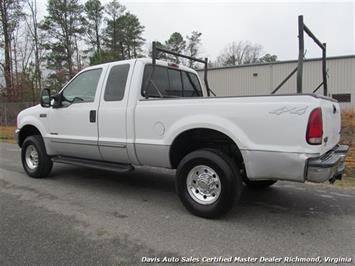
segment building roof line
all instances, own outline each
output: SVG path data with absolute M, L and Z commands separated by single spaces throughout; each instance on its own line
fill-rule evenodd
M 273 65 L 289 63 L 296 63 L 299 61 L 297 60 L 287 60 L 283 61 L 281 61 L 262 63 L 246 64 L 240 65 L 232 66 L 212 67 L 207 69 L 210 70 L 230 69 L 236 68 L 251 67 L 255 67 L 262 66 Z M 327 57 L 327 62 L 328 60 L 345 59 L 350 59 L 355 58 L 355 54 L 351 54 L 353 55 L 347 55 L 337 56 Z M 304 62 L 319 61 L 323 60 L 321 59 L 323 58 L 308 58 L 310 59 L 305 59 Z M 204 71 L 204 69 L 196 69 L 196 71 Z

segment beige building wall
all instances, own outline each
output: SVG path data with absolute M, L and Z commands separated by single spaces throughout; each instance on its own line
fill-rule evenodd
M 219 96 L 232 96 L 255 95 L 261 95 L 270 94 L 277 86 L 297 65 L 297 61 L 287 61 L 268 64 L 250 65 L 210 69 L 208 73 L 208 78 L 211 89 Z M 347 93 L 351 93 L 351 103 L 342 103 L 342 107 L 355 107 L 355 55 L 353 56 L 335 57 L 327 59 L 328 79 L 328 91 L 330 95 Z M 303 76 L 303 93 L 311 93 L 322 81 L 322 72 L 321 74 L 322 65 L 320 59 L 312 59 L 304 61 Z M 296 93 L 296 73 L 294 76 L 285 83 L 276 94 L 292 93 Z M 323 86 L 316 92 L 323 95 Z M 203 71 L 198 71 L 202 80 L 203 80 Z

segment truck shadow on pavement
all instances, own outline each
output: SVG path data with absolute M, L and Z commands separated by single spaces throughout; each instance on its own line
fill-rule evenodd
M 355 215 L 355 207 L 354 203 L 355 195 L 355 190 L 349 189 L 343 189 L 322 185 L 309 184 L 286 182 L 279 181 L 274 186 L 260 190 L 251 189 L 244 187 L 239 204 L 236 204 L 228 214 L 222 218 L 223 220 L 260 219 L 260 217 L 275 219 L 275 213 L 279 218 L 286 215 L 288 220 L 291 216 L 303 217 L 326 217 L 330 215 Z M 165 212 L 179 212 L 179 215 L 190 215 L 183 207 L 175 193 L 174 180 L 174 171 L 151 168 L 139 168 L 129 173 L 120 173 L 70 166 L 57 165 L 54 169 L 49 179 L 58 182 L 72 183 L 73 185 L 95 189 L 100 193 L 108 193 L 134 200 L 143 197 L 143 201 L 150 201 L 156 204 L 161 204 L 162 209 L 166 208 Z M 259 213 L 255 217 L 255 212 Z

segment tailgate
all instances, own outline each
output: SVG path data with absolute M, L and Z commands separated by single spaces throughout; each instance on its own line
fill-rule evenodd
M 323 144 L 321 150 L 321 154 L 325 153 L 334 147 L 338 143 L 340 139 L 341 123 L 341 116 L 340 107 L 338 103 L 330 100 L 324 99 L 320 99 L 320 105 L 322 110 L 323 124 Z

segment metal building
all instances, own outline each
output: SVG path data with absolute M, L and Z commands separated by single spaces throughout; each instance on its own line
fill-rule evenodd
M 283 61 L 271 63 L 265 63 L 227 67 L 210 68 L 208 72 L 208 79 L 210 87 L 218 96 L 266 95 L 270 94 L 297 65 L 297 60 L 291 61 Z M 336 99 L 341 103 L 342 107 L 355 107 L 355 55 L 332 57 L 327 58 L 328 82 L 328 95 Z M 321 58 L 304 60 L 303 71 L 303 93 L 312 93 L 322 81 L 322 65 Z M 296 75 L 293 75 L 275 94 L 296 93 Z M 316 93 L 323 94 L 323 89 L 321 86 Z M 203 80 L 203 70 L 199 70 L 199 75 Z

